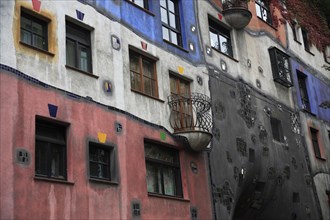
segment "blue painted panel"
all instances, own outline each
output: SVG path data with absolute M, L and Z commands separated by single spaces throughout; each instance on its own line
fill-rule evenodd
M 149 10 L 152 14 L 148 13 L 125 0 L 115 1 L 93 0 L 87 0 L 88 3 L 104 14 L 120 22 L 145 39 L 181 57 L 186 59 L 195 64 L 202 63 L 202 54 L 199 42 L 199 37 L 198 33 L 193 33 L 190 29 L 191 25 L 197 26 L 197 21 L 196 21 L 194 1 L 180 0 L 179 1 L 180 19 L 183 42 L 183 50 L 169 43 L 163 41 L 162 36 L 162 29 L 160 11 L 160 5 L 159 1 L 153 0 L 149 0 Z M 194 52 L 189 51 L 188 42 L 194 44 Z
M 298 98 L 297 102 L 300 109 L 302 109 L 302 106 L 301 97 L 298 84 L 297 71 L 298 70 L 307 76 L 306 79 L 306 85 L 310 103 L 311 108 L 311 112 L 317 116 L 317 117 L 326 121 L 330 122 L 330 109 L 325 109 L 318 106 L 322 103 L 326 101 L 330 101 L 330 86 L 329 86 L 309 72 L 296 62 L 292 60 L 291 59 L 293 81 L 297 92 L 297 98 Z

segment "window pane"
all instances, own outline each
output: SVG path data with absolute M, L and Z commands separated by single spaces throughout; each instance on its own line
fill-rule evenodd
M 256 10 L 257 16 L 261 18 L 262 17 L 261 14 L 261 9 L 259 5 L 257 3 L 256 6 Z
M 220 35 L 219 37 L 220 39 L 220 51 L 226 54 L 228 54 L 228 44 L 227 39 Z
M 151 78 L 154 78 L 153 74 L 154 68 L 153 69 L 153 64 L 147 60 L 143 60 L 143 73 L 146 77 L 147 76 Z
M 80 66 L 79 68 L 84 71 L 88 71 L 88 48 L 80 46 L 80 57 L 79 55 L 80 61 Z
M 169 30 L 165 27 L 164 26 L 162 27 L 163 39 L 164 39 L 168 41 L 169 41 Z
M 21 41 L 28 44 L 32 45 L 32 42 L 31 33 L 24 30 L 21 30 Z
M 36 174 L 39 174 L 47 176 L 47 155 L 47 143 L 45 142 L 40 141 L 36 141 L 36 151 L 35 166 L 35 170 Z
M 163 8 L 161 8 L 161 18 L 162 22 L 168 24 L 168 20 L 167 11 Z
M 211 31 L 210 32 L 210 37 L 211 43 L 211 47 L 215 48 L 219 50 L 220 49 L 219 46 L 218 38 L 217 34 Z
M 42 37 L 41 37 L 37 35 L 33 35 L 33 43 L 32 45 L 36 47 L 44 49 L 45 47 L 45 43 Z
M 148 78 L 144 77 L 144 93 L 149 94 L 147 95 L 152 95 L 152 91 L 151 80 Z
M 170 31 L 171 35 L 171 42 L 174 44 L 178 45 L 177 33 L 173 31 Z
M 170 163 L 174 163 L 175 161 L 175 157 L 172 151 L 168 151 L 165 149 L 160 148 L 147 143 L 145 145 L 145 156 L 148 158 L 159 159 L 157 160 L 165 161 Z
M 39 35 L 43 35 L 43 29 L 41 24 L 34 22 L 32 24 L 32 29 L 33 33 L 35 33 Z
M 76 67 L 75 60 L 76 59 L 75 56 L 75 44 L 74 42 L 67 39 L 66 42 L 66 61 L 67 65 L 71 66 Z
M 165 8 L 166 8 L 166 0 L 160 0 L 160 5 Z
M 161 178 L 161 174 L 157 166 L 147 162 L 146 165 L 146 169 L 147 175 L 146 180 L 147 178 L 147 188 L 148 192 L 158 193 L 162 194 Z
M 170 89 L 171 93 L 178 94 L 177 90 L 177 86 L 176 88 L 177 84 L 176 84 L 177 80 L 175 78 L 171 77 L 170 78 Z
M 176 195 L 176 191 L 175 176 L 175 170 L 174 172 L 173 168 L 165 167 L 163 169 L 164 187 L 165 195 Z
M 133 72 L 138 72 L 138 73 L 140 72 L 139 63 L 139 57 L 134 55 L 130 55 L 130 70 L 135 71 Z
M 141 91 L 141 83 L 140 74 L 135 73 L 131 71 L 131 88 L 136 90 Z
M 21 17 L 21 28 L 28 29 L 26 30 L 32 31 L 32 24 L 31 20 L 24 17 Z
M 144 8 L 144 1 L 142 0 L 134 0 L 134 2 L 136 5 L 140 5 L 139 6 Z
M 168 3 L 168 8 L 171 12 L 175 13 L 175 5 L 173 1 L 174 0 L 169 0 Z
M 174 14 L 173 13 L 169 13 L 169 17 L 170 23 L 169 23 L 171 27 L 173 27 L 174 29 L 178 28 L 176 26 L 176 18 Z

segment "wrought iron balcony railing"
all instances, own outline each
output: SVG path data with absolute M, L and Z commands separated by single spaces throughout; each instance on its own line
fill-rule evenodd
M 211 102 L 209 97 L 203 94 L 197 93 L 193 93 L 189 98 L 176 95 L 170 95 L 168 98 L 168 103 L 171 109 L 170 123 L 175 132 L 180 132 L 190 130 L 201 130 L 206 132 L 210 132 L 212 125 L 212 118 L 209 112 L 211 106 Z
M 248 6 L 248 1 L 246 0 L 227 0 L 222 3 L 223 7 L 223 10 L 233 8 L 239 8 L 237 7 L 246 8 L 247 10 Z
M 245 27 L 250 21 L 252 17 L 252 13 L 248 10 L 248 1 L 246 0 L 226 0 L 222 2 L 223 8 L 223 12 L 222 12 L 225 18 L 228 23 L 229 24 L 236 29 L 241 29 Z

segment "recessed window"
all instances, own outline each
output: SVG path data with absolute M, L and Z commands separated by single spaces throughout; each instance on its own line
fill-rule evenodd
M 310 128 L 311 138 L 312 143 L 315 155 L 315 157 L 319 158 L 323 158 L 321 156 L 320 145 L 319 147 L 318 136 L 318 130 L 313 128 Z
M 115 165 L 114 158 L 114 152 L 113 147 L 106 145 L 98 143 L 90 142 L 89 145 L 89 172 L 90 178 L 91 178 L 110 181 L 114 180 L 115 174 L 114 163 Z
M 71 67 L 73 67 L 82 71 L 92 73 L 91 46 L 91 39 L 90 35 L 91 35 L 90 31 L 80 26 L 69 21 L 66 21 L 66 64 Z
M 39 19 L 23 11 L 21 11 L 20 28 L 20 34 L 21 42 L 22 42 L 31 46 L 44 50 L 48 51 L 48 23 L 45 21 Z
M 269 4 L 266 0 L 256 0 L 255 2 L 256 8 L 256 12 L 258 17 L 264 21 L 271 25 L 272 24 L 272 20 L 270 11 Z
M 191 95 L 190 90 L 190 82 L 184 79 L 171 74 L 170 77 L 170 87 L 171 95 L 176 97 L 175 98 L 178 100 L 178 104 L 172 108 L 171 119 L 171 124 L 176 131 L 178 131 L 182 129 L 184 130 L 185 129 L 194 127 L 192 111 Z
M 231 40 L 230 30 L 222 26 L 218 23 L 212 19 L 209 18 L 209 30 L 211 45 L 211 47 L 231 57 L 233 57 L 232 45 Z
M 61 124 L 44 120 L 37 118 L 35 132 L 36 136 L 35 145 L 35 175 L 37 176 L 49 178 L 66 179 L 67 177 L 67 170 L 66 153 L 67 149 L 66 140 L 66 126 Z
M 147 171 L 147 189 L 149 193 L 170 196 L 178 197 L 182 197 L 182 189 L 180 169 L 179 156 L 179 152 L 176 150 L 156 145 L 158 144 L 145 143 L 146 173 Z
M 129 54 L 130 64 L 130 70 L 131 88 L 132 90 L 140 92 L 149 96 L 155 97 L 158 98 L 158 87 L 157 83 L 156 64 L 156 60 L 152 59 L 137 52 L 130 50 Z
M 289 60 L 289 56 L 283 52 L 274 47 L 273 47 L 269 49 L 270 59 L 271 57 L 271 63 L 274 81 L 275 81 L 287 87 L 291 87 L 293 84 L 292 85 L 291 73 L 291 69 Z
M 307 89 L 307 84 L 306 86 L 307 80 L 307 76 L 299 71 L 297 69 L 297 75 L 299 88 L 301 101 L 302 108 L 308 110 L 306 111 L 310 111 L 311 110 L 310 105 Z
M 181 46 L 182 46 L 182 37 L 180 25 L 180 18 L 179 11 L 178 0 L 160 0 L 161 19 L 162 23 L 162 29 L 163 39 L 176 45 Z
M 282 142 L 283 141 L 283 137 L 282 130 L 281 121 L 275 118 L 271 117 L 270 120 L 271 124 L 271 128 L 273 137 L 273 139 L 279 142 Z
M 139 6 L 143 8 L 148 10 L 148 0 L 128 0 Z
M 309 43 L 308 32 L 307 33 L 306 29 L 302 28 L 302 31 L 303 43 L 306 51 L 310 51 L 310 47 Z

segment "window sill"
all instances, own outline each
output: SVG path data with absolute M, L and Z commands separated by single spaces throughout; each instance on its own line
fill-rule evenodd
M 326 161 L 326 158 L 322 158 L 321 156 L 315 156 L 317 160 L 318 159 L 320 161 L 324 161 L 322 162 Z
M 165 101 L 160 99 L 156 97 L 151 96 L 137 90 L 131 89 L 131 91 L 139 94 L 145 96 L 149 98 L 151 98 L 162 103 L 166 102 Z
M 305 50 L 306 52 L 313 56 L 315 56 L 315 54 L 310 51 L 306 49 Z
M 19 41 L 19 43 L 25 46 L 38 51 L 50 56 L 55 56 L 55 54 L 50 52 L 46 50 L 41 49 L 37 47 L 35 47 L 26 43 L 25 43 L 21 41 Z
M 76 183 L 69 181 L 66 180 L 62 179 L 64 180 L 59 179 L 51 178 L 36 176 L 34 178 L 35 181 L 41 181 L 50 182 L 64 184 L 70 185 L 74 185 Z
M 315 116 L 317 115 L 313 113 L 309 110 L 304 108 L 301 108 L 301 112 L 302 111 L 309 114 L 313 116 Z
M 259 20 L 260 20 L 264 23 L 268 25 L 270 27 L 276 31 L 278 31 L 278 29 L 276 28 L 271 24 L 265 21 L 261 18 L 257 16 Z
M 239 61 L 236 59 L 228 55 L 213 47 L 212 48 L 212 49 L 225 56 L 234 61 L 238 63 Z
M 93 75 L 93 74 L 79 69 L 68 65 L 65 65 L 66 68 L 71 69 L 86 75 L 97 79 L 100 77 L 96 75 Z
M 116 186 L 120 184 L 117 182 L 103 179 L 91 178 L 89 178 L 89 181 L 97 183 L 100 183 L 112 185 L 116 185 Z
M 190 200 L 188 199 L 186 199 L 179 197 L 170 196 L 158 194 L 148 192 L 148 196 L 153 197 L 161 198 L 165 199 L 169 199 L 185 202 L 190 202 Z
M 189 51 L 180 46 L 173 43 L 167 40 L 163 39 L 164 42 L 173 46 L 187 53 L 189 53 Z
M 143 11 L 152 16 L 155 16 L 155 14 L 154 14 L 147 9 L 144 8 L 136 4 L 135 4 L 132 2 L 128 0 L 125 0 L 126 2 L 138 8 Z

